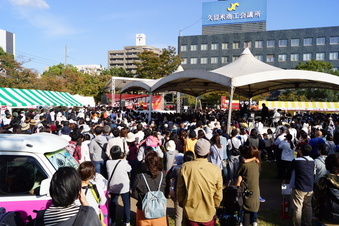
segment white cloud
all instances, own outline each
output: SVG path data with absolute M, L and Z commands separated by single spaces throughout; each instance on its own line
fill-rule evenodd
M 47 9 L 49 8 L 49 6 L 46 2 L 45 0 L 9 0 L 13 3 L 12 4 L 19 6 L 30 7 L 34 8 Z

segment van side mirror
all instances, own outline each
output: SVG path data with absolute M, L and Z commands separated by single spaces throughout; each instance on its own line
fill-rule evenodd
M 49 191 L 51 180 L 52 179 L 48 178 L 43 180 L 42 181 L 41 183 L 39 195 L 45 195 L 49 196 Z

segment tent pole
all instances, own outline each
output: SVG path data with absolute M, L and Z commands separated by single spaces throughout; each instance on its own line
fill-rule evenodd
M 151 123 L 151 119 L 152 107 L 152 93 L 150 90 L 149 99 L 149 105 L 148 120 L 148 125 L 152 124 Z
M 233 96 L 235 88 L 236 87 L 232 86 L 230 88 L 230 94 L 228 110 L 229 110 L 228 114 L 227 127 L 227 133 L 228 133 L 232 132 L 230 131 L 231 125 L 232 107 Z
M 115 101 L 115 78 L 114 80 L 112 76 L 111 81 L 112 95 L 112 109 L 114 107 Z
M 122 110 L 122 94 L 120 91 L 120 95 L 119 106 L 119 110 Z

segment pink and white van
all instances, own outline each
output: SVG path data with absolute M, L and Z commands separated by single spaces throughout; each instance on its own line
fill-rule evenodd
M 28 220 L 30 215 L 33 219 L 37 216 L 32 210 L 39 210 L 46 209 L 51 203 L 51 199 L 48 195 L 50 181 L 55 171 L 60 167 L 69 166 L 77 168 L 78 164 L 75 159 L 71 156 L 65 148 L 69 142 L 59 136 L 47 133 L 32 134 L 34 135 L 16 134 L 0 134 L 0 207 L 4 207 L 7 211 L 17 211 L 21 213 L 21 217 L 26 221 Z M 104 205 L 103 210 L 104 214 L 107 215 L 107 209 Z

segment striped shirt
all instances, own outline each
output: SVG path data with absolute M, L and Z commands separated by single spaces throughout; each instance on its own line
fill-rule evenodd
M 74 204 L 71 205 L 67 207 L 57 207 L 52 205 L 52 206 L 47 209 L 46 210 L 44 216 L 44 222 L 46 226 L 50 226 L 55 225 L 61 222 L 67 221 L 68 220 L 72 217 L 76 215 L 79 211 L 80 207 Z

